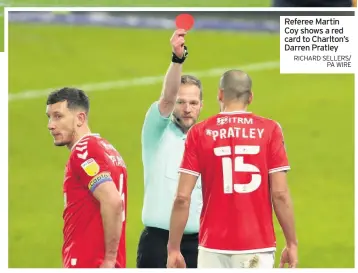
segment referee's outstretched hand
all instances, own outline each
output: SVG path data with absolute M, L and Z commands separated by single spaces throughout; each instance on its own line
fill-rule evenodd
M 173 34 L 170 40 L 170 45 L 171 43 L 173 53 L 179 58 L 182 58 L 184 54 L 184 47 L 185 41 L 184 36 L 188 33 L 183 29 L 177 29 Z
M 181 253 L 180 251 L 169 251 L 168 254 L 167 264 L 167 268 L 186 268 L 186 264 L 184 258 Z

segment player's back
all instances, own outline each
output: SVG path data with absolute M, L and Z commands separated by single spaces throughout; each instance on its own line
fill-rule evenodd
M 276 169 L 276 162 L 272 161 L 273 147 L 279 145 L 273 140 L 278 132 L 282 133 L 278 124 L 274 121 L 246 112 L 232 112 L 228 113 L 221 113 L 200 123 L 195 126 L 197 131 L 195 135 L 200 139 L 198 150 L 202 180 L 203 196 L 204 202 L 202 211 L 200 237 L 200 247 L 218 251 L 227 251 L 235 253 L 253 251 L 257 252 L 275 250 L 275 238 L 272 220 L 272 207 L 268 177 L 270 169 Z M 288 165 L 283 159 L 279 164 Z
M 66 167 L 66 172 L 64 184 L 65 208 L 63 216 L 64 220 L 64 242 L 63 249 L 64 263 L 73 267 L 98 267 L 104 258 L 104 233 L 99 201 L 94 197 L 93 192 L 97 186 L 104 182 L 113 181 L 122 197 L 124 205 L 123 215 L 126 215 L 127 185 L 127 174 L 126 167 L 122 158 L 118 152 L 109 142 L 97 135 L 90 135 L 82 138 L 72 149 L 69 161 Z M 118 252 L 117 263 L 117 267 L 125 267 L 125 233 L 126 225 L 125 218 L 123 218 L 122 233 Z

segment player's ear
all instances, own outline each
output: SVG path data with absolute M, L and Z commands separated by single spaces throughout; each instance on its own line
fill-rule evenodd
M 248 104 L 251 104 L 253 99 L 253 95 L 254 95 L 252 91 L 251 90 L 251 94 L 249 98 Z
M 218 101 L 222 103 L 223 101 L 223 89 L 219 89 L 218 92 L 218 96 L 217 97 Z
M 80 127 L 84 125 L 82 124 L 85 124 L 87 117 L 85 112 L 78 112 L 77 117 L 77 127 Z

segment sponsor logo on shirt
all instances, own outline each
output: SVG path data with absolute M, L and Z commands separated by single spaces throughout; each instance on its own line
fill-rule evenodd
M 228 117 L 224 117 L 220 118 L 217 118 L 217 125 L 223 125 L 228 123 Z
M 85 161 L 85 162 L 81 164 L 81 166 L 88 176 L 92 176 L 90 177 L 97 175 L 99 172 L 100 168 L 97 162 L 92 158 L 89 159 Z

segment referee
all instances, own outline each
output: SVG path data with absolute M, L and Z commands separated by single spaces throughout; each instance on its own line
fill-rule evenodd
M 178 170 L 183 156 L 186 133 L 198 118 L 202 107 L 202 91 L 201 82 L 193 76 L 181 76 L 182 65 L 187 56 L 187 49 L 184 45 L 185 30 L 176 30 L 170 40 L 173 52 L 172 60 L 164 80 L 163 89 L 159 100 L 152 104 L 146 114 L 142 130 L 142 158 L 144 170 L 144 203 L 142 213 L 142 220 L 145 227 L 140 237 L 137 253 L 137 268 L 166 268 L 167 260 L 167 246 L 169 235 L 170 218 L 179 178 Z M 202 205 L 201 181 L 199 179 L 192 195 L 189 217 L 181 243 L 181 250 L 188 268 L 197 268 L 199 222 Z

